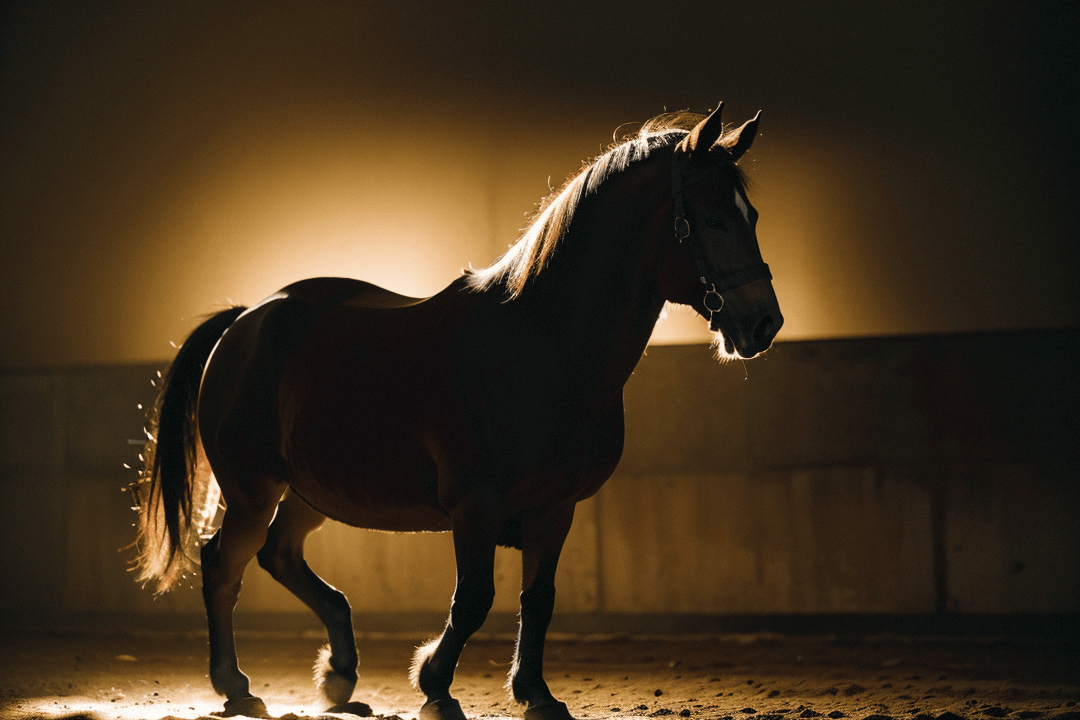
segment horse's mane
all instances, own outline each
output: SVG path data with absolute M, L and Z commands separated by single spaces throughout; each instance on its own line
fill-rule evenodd
M 509 299 L 519 296 L 528 281 L 542 270 L 568 229 L 576 209 L 584 197 L 596 191 L 608 178 L 649 157 L 654 149 L 672 147 L 706 116 L 688 111 L 678 111 L 657 116 L 644 123 L 639 131 L 614 144 L 600 156 L 586 163 L 559 188 L 542 200 L 516 242 L 490 266 L 482 269 L 469 269 L 466 273 L 467 284 L 474 290 L 487 290 L 504 284 Z M 733 163 L 737 185 L 744 188 L 745 178 Z M 723 146 L 728 136 L 726 131 L 719 141 Z

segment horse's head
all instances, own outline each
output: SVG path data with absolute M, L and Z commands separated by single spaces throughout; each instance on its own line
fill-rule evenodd
M 672 160 L 672 192 L 675 214 L 675 235 L 661 250 L 658 281 L 666 301 L 689 305 L 710 322 L 710 329 L 717 333 L 716 344 L 720 356 L 750 358 L 768 349 L 783 322 L 767 265 L 762 260 L 755 232 L 757 213 L 747 198 L 743 177 L 735 164 L 750 147 L 757 132 L 758 115 L 737 129 L 725 133 L 721 118 L 722 105 L 696 125 L 675 148 Z

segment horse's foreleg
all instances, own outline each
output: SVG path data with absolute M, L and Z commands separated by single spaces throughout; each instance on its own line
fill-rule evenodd
M 468 638 L 483 625 L 494 599 L 494 564 L 496 532 L 487 518 L 460 522 L 455 521 L 453 531 L 457 572 L 457 580 L 449 618 L 445 629 L 439 637 L 418 649 L 414 657 L 411 679 L 415 687 L 425 694 L 426 701 L 420 712 L 420 720 L 465 720 L 458 701 L 452 699 L 449 691 L 460 655 Z
M 208 621 L 210 656 L 210 678 L 215 691 L 226 696 L 225 715 L 267 716 L 266 706 L 249 692 L 249 678 L 239 669 L 233 633 L 233 612 L 241 587 L 244 568 L 263 544 L 281 490 L 279 486 L 276 496 L 266 502 L 255 505 L 230 504 L 226 510 L 220 530 L 201 550 L 204 599 Z
M 515 700 L 526 705 L 525 716 L 527 720 L 572 720 L 566 705 L 554 699 L 543 677 L 543 657 L 546 632 L 552 616 L 555 597 L 555 574 L 560 553 L 573 519 L 574 505 L 570 504 L 526 516 L 523 520 L 523 571 L 520 622 L 517 646 L 508 681 L 508 685 Z
M 329 641 L 329 657 L 320 656 L 316 681 L 328 699 L 336 706 L 349 701 L 356 685 L 358 658 L 352 626 L 351 608 L 345 595 L 324 581 L 310 569 L 303 556 L 304 544 L 307 537 L 325 522 L 326 517 L 311 507 L 290 489 L 279 504 L 277 513 L 269 529 L 265 545 L 258 553 L 258 563 L 310 608 L 314 611 L 326 627 Z

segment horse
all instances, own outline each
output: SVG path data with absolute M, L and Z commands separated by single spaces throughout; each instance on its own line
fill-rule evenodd
M 543 677 L 544 640 L 554 607 L 556 566 L 578 502 L 594 494 L 616 469 L 624 443 L 623 390 L 667 301 L 689 305 L 709 322 L 718 356 L 749 359 L 766 351 L 783 323 L 768 267 L 762 260 L 744 176 L 736 164 L 755 140 L 760 114 L 733 130 L 721 121 L 722 104 L 707 117 L 686 111 L 658 116 L 584 167 L 542 203 L 517 241 L 488 268 L 469 270 L 431 298 L 408 297 L 360 280 L 316 277 L 291 284 L 251 307 L 233 307 L 208 317 L 177 350 L 149 416 L 144 469 L 137 483 L 139 579 L 163 592 L 199 564 L 208 625 L 211 684 L 225 699 L 224 715 L 267 716 L 237 662 L 232 619 L 244 568 L 253 558 L 320 617 L 329 638 L 316 664 L 317 684 L 335 707 L 349 702 L 357 682 L 358 659 L 348 598 L 316 575 L 303 558 L 305 539 L 329 518 L 361 528 L 398 532 L 452 532 L 457 582 L 444 630 L 416 651 L 409 677 L 426 699 L 418 715 L 424 720 L 465 720 L 449 689 L 465 642 L 483 624 L 494 598 L 493 565 L 497 545 L 522 550 L 519 631 L 506 687 L 529 720 L 573 720 L 567 706 L 553 696 Z M 213 519 L 219 492 L 225 508 L 219 521 Z

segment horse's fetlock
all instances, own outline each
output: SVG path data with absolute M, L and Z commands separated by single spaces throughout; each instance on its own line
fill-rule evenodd
M 440 638 L 436 638 L 421 646 L 415 651 L 409 674 L 410 681 L 413 687 L 430 696 L 430 692 L 432 680 L 430 666 L 431 659 L 439 644 Z
M 421 666 L 417 679 L 417 689 L 429 697 L 438 694 L 440 688 L 436 686 L 443 684 L 436 682 L 436 674 L 432 668 L 429 659 Z
M 231 700 L 242 698 L 249 695 L 250 682 L 248 676 L 235 665 L 225 665 L 211 670 L 210 675 L 211 684 L 215 692 Z
M 356 680 L 358 677 L 358 656 L 354 653 L 343 653 L 331 656 L 330 661 L 330 666 L 334 672 L 345 678 Z
M 335 705 L 343 704 L 349 701 L 355 688 L 358 679 L 355 662 L 350 666 L 346 663 L 340 662 L 340 658 L 334 658 L 330 645 L 325 645 L 320 650 L 313 668 L 313 677 L 316 687 Z
M 515 668 L 508 677 L 507 687 L 513 700 L 522 705 L 527 704 L 528 700 L 527 694 L 525 691 L 524 685 Z

